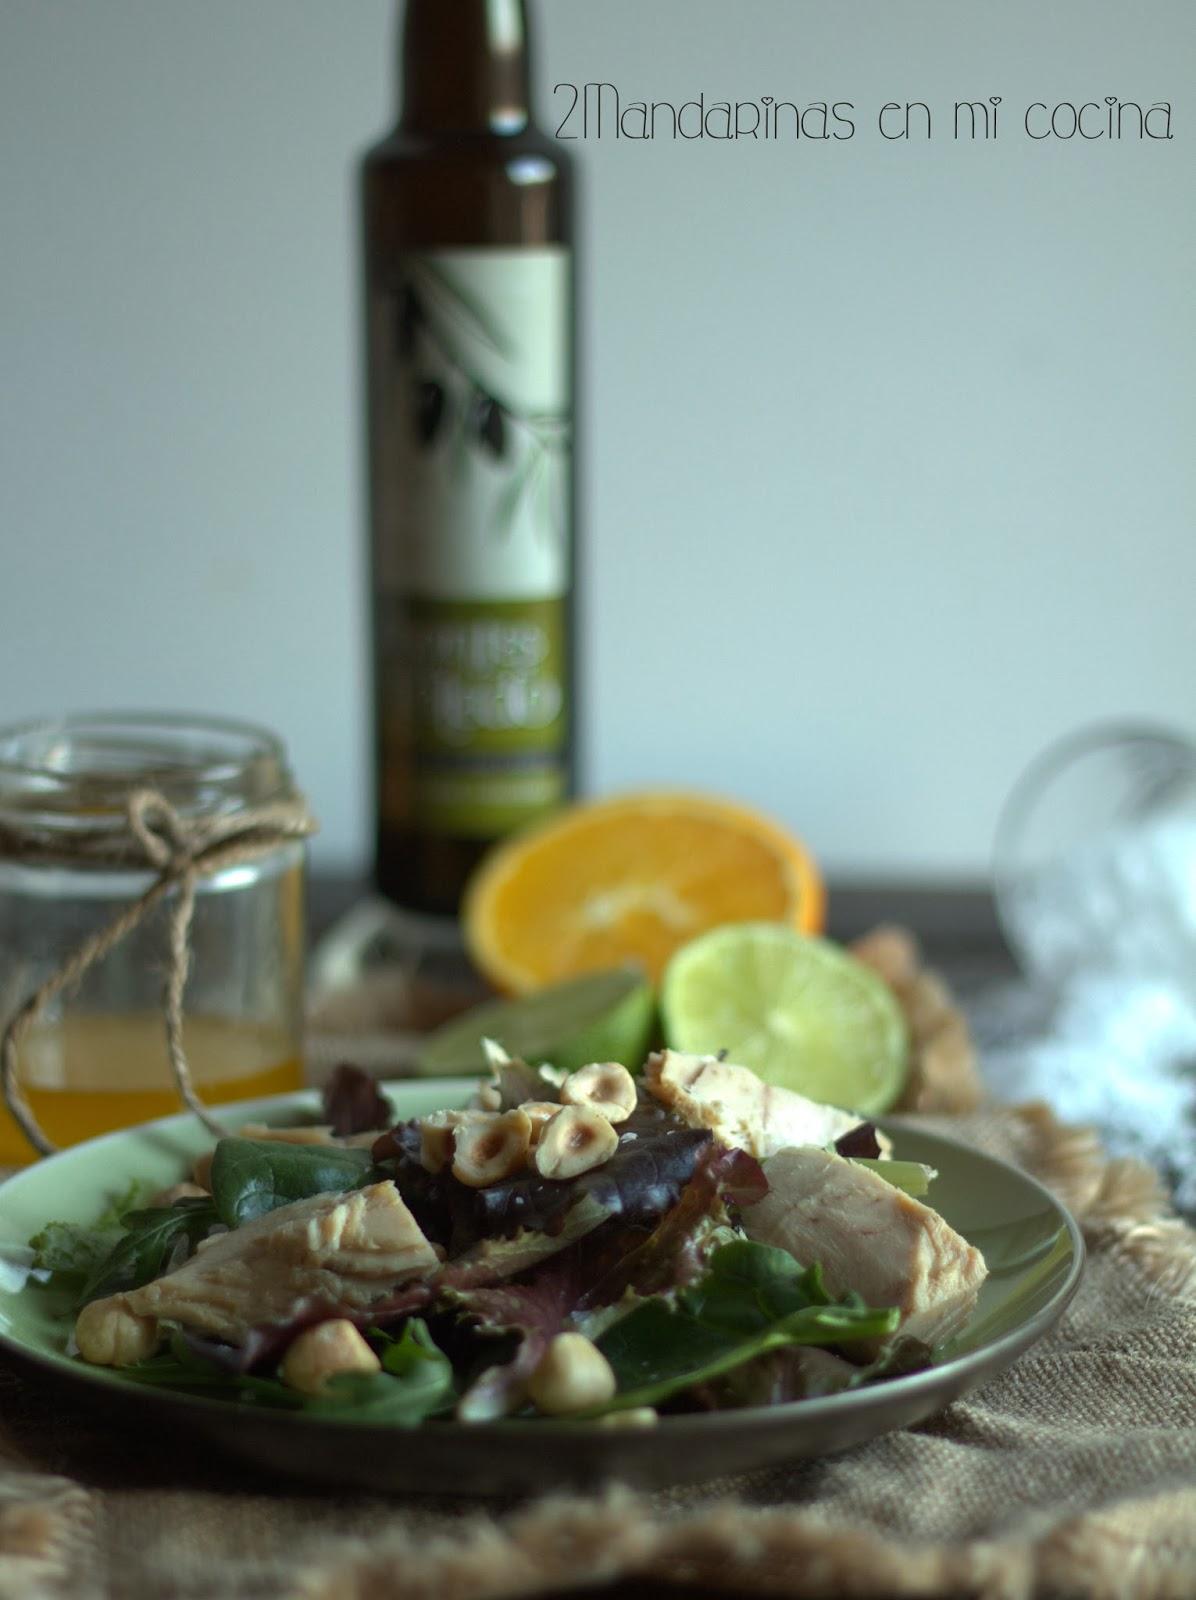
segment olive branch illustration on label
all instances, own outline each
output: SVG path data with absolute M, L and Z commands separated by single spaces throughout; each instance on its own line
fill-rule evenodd
M 492 523 L 498 535 L 509 535 L 524 504 L 531 506 L 539 536 L 550 539 L 566 523 L 565 464 L 572 437 L 571 418 L 560 413 L 523 410 L 478 375 L 470 360 L 470 348 L 479 344 L 507 362 L 517 359 L 518 347 L 494 318 L 490 308 L 441 264 L 424 257 L 407 260 L 397 299 L 397 355 L 413 371 L 411 405 L 417 442 L 425 450 L 447 445 L 449 468 L 458 474 L 467 470 L 472 454 L 511 467 L 508 479 L 495 498 Z M 443 372 L 433 376 L 419 361 L 423 352 L 432 352 Z

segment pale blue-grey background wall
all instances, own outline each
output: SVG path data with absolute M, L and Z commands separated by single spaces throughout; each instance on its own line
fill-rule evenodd
M 568 108 L 553 83 L 608 79 L 628 98 L 841 100 L 855 104 L 855 138 L 830 144 L 577 141 L 585 192 L 585 772 L 594 789 L 661 780 L 708 785 L 764 804 L 801 828 L 836 871 L 947 877 L 983 872 L 999 799 L 1027 759 L 1050 737 L 1096 715 L 1139 712 L 1192 727 L 1196 673 L 1196 370 L 1195 7 L 1190 0 L 1001 0 L 543 0 L 536 6 L 544 119 Z M 0 0 L 0 719 L 68 706 L 146 704 L 239 712 L 283 729 L 326 825 L 319 856 L 327 865 L 362 862 L 368 847 L 353 158 L 388 120 L 393 6 L 383 0 Z M 1173 140 L 1029 141 L 1020 122 L 1028 103 L 1096 100 L 1172 101 Z M 953 102 L 1002 96 L 999 139 L 973 145 L 950 137 Z M 876 108 L 910 99 L 932 107 L 934 139 L 884 142 Z

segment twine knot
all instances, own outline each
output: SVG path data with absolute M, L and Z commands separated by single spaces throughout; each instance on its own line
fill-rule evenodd
M 225 1131 L 208 1113 L 195 1090 L 183 1043 L 183 999 L 190 963 L 190 934 L 198 882 L 228 868 L 250 862 L 315 833 L 317 825 L 301 795 L 247 810 L 184 818 L 157 789 L 142 788 L 129 793 L 126 803 L 126 830 L 121 838 L 92 833 L 54 841 L 55 859 L 74 865 L 143 864 L 155 873 L 154 881 L 106 926 L 87 938 L 18 1009 L 6 1024 L 0 1049 L 0 1082 L 5 1104 L 31 1144 L 43 1155 L 56 1150 L 37 1122 L 19 1081 L 18 1063 L 20 1042 L 54 997 L 73 986 L 147 917 L 158 902 L 175 893 L 168 924 L 168 952 L 163 997 L 163 1012 L 169 1065 L 181 1100 L 217 1138 Z M 31 830 L 27 838 L 10 826 L 3 831 L 3 854 L 20 859 L 46 859 L 45 836 Z
M 138 790 L 128 800 L 127 813 L 130 832 L 140 845 L 148 862 L 160 872 L 170 871 L 181 874 L 190 865 L 196 852 L 194 832 L 190 833 L 178 813 L 159 792 L 151 790 Z

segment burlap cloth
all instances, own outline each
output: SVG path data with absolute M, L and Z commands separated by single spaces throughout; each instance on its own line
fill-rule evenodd
M 1085 1281 L 1058 1329 L 992 1384 L 919 1427 L 875 1440 L 841 1456 L 656 1495 L 560 1496 L 519 1504 L 425 1502 L 304 1488 L 208 1455 L 188 1437 L 143 1439 L 113 1406 L 81 1414 L 73 1398 L 0 1366 L 0 1600 L 80 1595 L 126 1600 L 376 1600 L 552 1594 L 608 1581 L 635 1595 L 669 1592 L 798 1596 L 1173 1597 L 1196 1597 L 1196 1234 L 1172 1216 L 1154 1174 L 1131 1162 L 1106 1160 L 1094 1135 L 1060 1126 L 1044 1107 L 959 1109 L 977 1098 L 970 1060 L 939 1005 L 935 1027 L 923 1026 L 913 1100 L 944 1130 L 1024 1166 L 1058 1193 L 1082 1223 L 1090 1254 Z M 930 1002 L 910 989 L 907 1008 Z

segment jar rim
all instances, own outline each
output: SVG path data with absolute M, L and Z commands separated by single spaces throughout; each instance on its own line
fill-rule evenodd
M 86 810 L 95 816 L 122 810 L 132 788 L 154 787 L 182 811 L 234 810 L 287 797 L 295 792 L 283 741 L 267 728 L 239 719 L 190 712 L 118 711 L 75 712 L 32 719 L 0 727 L 0 810 L 43 811 L 59 815 Z

